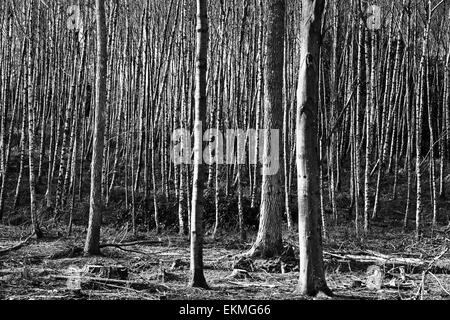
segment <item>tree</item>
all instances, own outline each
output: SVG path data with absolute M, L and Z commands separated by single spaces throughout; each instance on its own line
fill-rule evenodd
M 31 219 L 37 239 L 42 238 L 43 234 L 40 228 L 36 210 L 36 186 L 35 163 L 34 155 L 35 151 L 35 113 L 36 115 L 35 106 L 35 79 L 33 71 L 34 65 L 34 39 L 32 26 L 33 26 L 34 3 L 31 1 L 29 9 L 29 33 L 30 37 L 28 43 L 28 55 L 27 84 L 28 131 L 29 165 L 29 177 L 30 199 L 30 205 Z
M 103 204 L 101 190 L 103 162 L 104 136 L 105 121 L 104 116 L 104 112 L 106 101 L 107 55 L 107 36 L 105 7 L 104 0 L 96 0 L 97 37 L 97 58 L 96 81 L 96 97 L 93 149 L 91 167 L 91 185 L 90 200 L 89 223 L 87 236 L 84 250 L 86 254 L 100 254 L 99 244 L 100 240 L 101 212 Z
M 264 97 L 264 126 L 266 130 L 264 137 L 263 159 L 271 159 L 270 154 L 275 152 L 275 150 L 270 150 L 271 144 L 271 139 L 279 138 L 279 135 L 271 136 L 271 130 L 281 130 L 283 126 L 283 74 L 284 56 L 282 53 L 284 50 L 284 31 L 285 0 L 266 0 L 266 8 L 267 38 L 265 46 L 266 55 L 264 85 L 265 96 Z M 281 218 L 283 198 L 283 182 L 282 169 L 278 170 L 275 174 L 266 174 L 263 169 L 262 189 L 261 198 L 259 230 L 256 240 L 248 255 L 254 256 L 271 257 L 280 254 L 282 249 L 282 222 Z M 280 144 L 280 140 L 274 143 Z M 279 163 L 284 162 L 280 158 Z
M 209 35 L 207 9 L 207 0 L 197 0 L 197 22 L 196 53 L 195 88 L 195 98 L 194 149 L 194 170 L 192 188 L 191 235 L 191 254 L 190 258 L 191 274 L 191 285 L 194 287 L 208 288 L 203 271 L 203 231 L 202 220 L 204 208 L 203 201 L 203 192 L 205 189 L 206 178 L 205 165 L 202 160 L 202 154 L 203 134 L 202 125 L 206 124 L 207 103 L 206 96 L 206 90 L 207 58 Z
M 321 21 L 324 8 L 324 0 L 302 0 L 302 24 L 300 34 L 301 45 L 300 50 L 300 64 L 297 97 L 297 121 L 296 125 L 297 151 L 298 202 L 300 265 L 298 290 L 300 294 L 309 295 L 315 295 L 321 291 L 328 295 L 332 294 L 326 283 L 323 261 L 321 224 L 320 219 L 319 166 L 317 134 L 318 118 L 318 78 L 319 52 L 321 41 Z
M 416 175 L 417 179 L 416 190 L 416 222 L 415 235 L 418 240 L 422 232 L 423 206 L 423 191 L 422 178 L 423 173 L 421 168 L 423 159 L 422 152 L 422 141 L 423 115 L 425 99 L 425 91 L 430 85 L 426 70 L 428 57 L 428 50 L 430 35 L 430 29 L 433 14 L 438 7 L 443 3 L 443 1 L 439 2 L 435 7 L 431 6 L 433 1 L 429 0 L 426 11 L 427 17 L 424 30 L 421 59 L 420 60 L 418 74 L 418 85 L 416 91 L 416 126 L 415 130 L 416 142 Z M 433 153 L 431 153 L 430 161 L 434 161 L 433 157 Z M 433 143 L 433 139 L 431 138 L 431 143 Z

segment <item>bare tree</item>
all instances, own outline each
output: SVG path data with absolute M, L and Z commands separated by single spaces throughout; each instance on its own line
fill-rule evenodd
M 207 0 L 197 0 L 197 30 L 195 84 L 195 106 L 194 110 L 195 114 L 194 133 L 194 169 L 192 193 L 191 230 L 190 228 L 191 239 L 191 286 L 206 288 L 207 284 L 204 276 L 203 267 L 203 213 L 204 209 L 203 198 L 203 192 L 205 189 L 206 177 L 205 164 L 202 163 L 202 156 L 203 134 L 202 125 L 206 125 L 207 104 L 206 93 L 207 56 L 209 36 L 207 9 Z
M 28 9 L 29 19 L 29 33 L 30 37 L 28 43 L 28 57 L 27 80 L 27 92 L 28 124 L 29 171 L 30 204 L 31 219 L 36 237 L 40 239 L 43 235 L 39 225 L 36 203 L 36 185 L 35 162 L 35 123 L 36 125 L 35 116 L 36 113 L 35 108 L 35 79 L 33 70 L 34 68 L 34 39 L 32 26 L 33 26 L 34 1 L 31 1 Z
M 318 144 L 317 134 L 318 118 L 318 79 L 319 53 L 321 38 L 321 21 L 324 8 L 324 0 L 302 0 L 302 22 L 300 34 L 301 43 L 300 48 L 300 66 L 298 78 L 297 105 L 297 122 L 296 126 L 297 142 L 297 166 L 299 234 L 300 266 L 298 290 L 300 294 L 315 295 L 321 291 L 328 295 L 332 294 L 326 283 L 323 260 L 320 208 Z
M 265 9 L 267 28 L 267 37 L 265 46 L 266 58 L 265 66 L 264 87 L 265 94 L 264 99 L 264 126 L 265 130 L 264 139 L 263 158 L 265 162 L 273 157 L 269 156 L 277 150 L 270 150 L 272 143 L 280 144 L 280 141 L 270 141 L 279 138 L 279 135 L 272 136 L 272 129 L 281 131 L 283 126 L 283 75 L 284 55 L 279 53 L 284 52 L 284 30 L 285 0 L 267 0 Z M 280 168 L 275 174 L 267 174 L 263 167 L 262 191 L 261 198 L 259 231 L 255 242 L 248 255 L 254 256 L 271 257 L 280 254 L 282 249 L 282 220 L 281 220 L 283 197 L 283 169 Z M 283 159 L 279 159 L 279 165 L 283 163 Z
M 100 250 L 99 246 L 102 211 L 103 204 L 101 190 L 103 162 L 104 136 L 105 123 L 104 112 L 106 101 L 107 61 L 107 34 L 105 8 L 104 0 L 96 0 L 97 36 L 97 59 L 96 82 L 96 98 L 94 132 L 93 150 L 91 166 L 91 188 L 90 199 L 89 222 L 88 231 L 84 250 L 86 254 L 99 254 Z

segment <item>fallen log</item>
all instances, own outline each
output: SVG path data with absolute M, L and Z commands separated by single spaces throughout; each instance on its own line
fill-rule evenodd
M 144 245 L 149 244 L 153 245 L 158 244 L 163 244 L 164 242 L 156 240 L 145 240 L 143 241 L 139 241 L 124 243 L 110 243 L 102 244 L 99 246 L 100 248 L 113 247 L 117 248 L 124 247 L 128 247 L 138 245 Z
M 324 252 L 325 262 L 331 265 L 337 264 L 342 271 L 342 268 L 348 269 L 344 271 L 366 270 L 369 265 L 377 265 L 386 269 L 398 268 L 399 267 L 404 267 L 407 273 L 421 273 L 431 267 L 430 271 L 436 274 L 449 273 L 450 271 L 450 259 L 441 259 L 437 261 L 420 259 L 418 258 L 407 258 L 394 256 L 390 256 L 385 254 L 371 252 L 363 255 L 347 254 L 338 254 L 330 252 Z
M 250 283 L 242 282 L 230 281 L 226 281 L 229 283 L 236 286 L 244 288 L 254 287 L 257 288 L 276 288 L 277 286 L 278 285 L 268 284 Z
M 0 250 L 0 256 L 5 255 L 11 252 L 19 249 L 26 245 L 32 238 L 34 235 L 34 231 L 33 233 L 26 238 L 26 239 L 15 245 L 9 248 L 4 249 Z
M 29 271 L 35 275 L 40 276 L 46 276 L 50 274 L 54 273 L 57 271 L 55 269 L 45 268 L 29 268 Z M 0 272 L 0 277 L 10 275 L 19 274 L 23 272 L 23 268 L 9 268 L 1 269 Z
M 118 249 L 124 251 L 142 254 L 146 254 L 147 253 L 141 251 L 129 249 L 125 249 L 128 247 L 139 245 L 160 245 L 164 243 L 162 241 L 150 240 L 145 240 L 143 241 L 139 241 L 124 243 L 110 243 L 102 244 L 98 247 L 103 248 L 107 248 L 109 247 Z

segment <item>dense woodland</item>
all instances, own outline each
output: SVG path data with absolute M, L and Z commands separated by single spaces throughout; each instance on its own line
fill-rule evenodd
M 244 265 L 256 260 L 269 261 L 292 254 L 297 294 L 314 297 L 319 291 L 331 297 L 339 288 L 328 280 L 332 264 L 346 261 L 379 265 L 380 259 L 387 259 L 394 268 L 417 267 L 421 274 L 411 298 L 424 296 L 426 276 L 437 268 L 436 263 L 449 257 L 450 132 L 450 2 L 445 0 L 348 0 L 201 0 L 137 1 L 72 0 L 6 0 L 0 2 L 0 244 L 0 267 L 5 269 L 12 254 L 21 257 L 21 250 L 55 239 L 70 241 L 72 255 L 77 247 L 86 258 L 151 244 L 162 246 L 163 237 L 176 237 L 190 263 L 189 283 L 195 287 L 209 288 L 210 280 L 204 273 L 204 247 L 235 243 L 233 276 L 249 276 Z M 222 132 L 236 128 L 248 133 L 243 148 L 226 145 L 227 164 L 219 154 L 219 136 L 204 140 L 203 133 L 209 128 Z M 172 151 L 177 142 L 173 133 L 180 128 L 188 131 L 188 162 L 176 163 Z M 279 170 L 274 174 L 264 174 L 265 162 L 255 164 L 250 154 L 266 160 L 275 149 L 279 154 Z M 267 133 L 250 140 L 249 133 L 264 129 L 278 129 L 280 138 Z M 449 278 L 440 279 L 438 289 L 447 293 Z M 210 165 L 201 160 L 203 150 L 215 160 Z M 0 277 L 0 297 L 8 295 Z M 383 250 L 390 241 L 394 249 Z M 410 255 L 389 255 L 408 251 Z M 445 263 L 439 270 L 450 270 Z

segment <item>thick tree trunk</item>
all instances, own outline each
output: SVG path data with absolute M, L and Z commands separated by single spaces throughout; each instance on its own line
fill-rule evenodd
M 302 0 L 302 19 L 299 78 L 297 96 L 297 160 L 298 198 L 300 266 L 298 290 L 300 294 L 315 295 L 321 291 L 331 296 L 331 292 L 326 283 L 323 261 L 321 225 L 320 221 L 319 184 L 319 164 L 317 139 L 318 109 L 318 79 L 319 51 L 321 40 L 321 21 L 325 0 Z
M 264 128 L 268 134 L 265 134 L 264 141 L 263 158 L 265 162 L 270 159 L 274 160 L 275 150 L 270 150 L 271 146 L 275 143 L 279 146 L 280 140 L 274 142 L 273 139 L 280 139 L 280 134 L 272 135 L 272 130 L 276 130 L 280 133 L 283 127 L 283 75 L 284 53 L 284 30 L 285 0 L 266 0 L 266 8 L 267 38 L 265 48 L 266 53 L 265 80 L 264 90 L 265 94 L 264 113 Z M 283 179 L 283 169 L 279 168 L 276 172 L 267 172 L 263 169 L 262 187 L 260 213 L 260 220 L 257 238 L 252 248 L 249 252 L 249 255 L 254 256 L 271 257 L 282 253 L 282 229 Z M 282 158 L 276 160 L 280 167 L 283 162 Z

